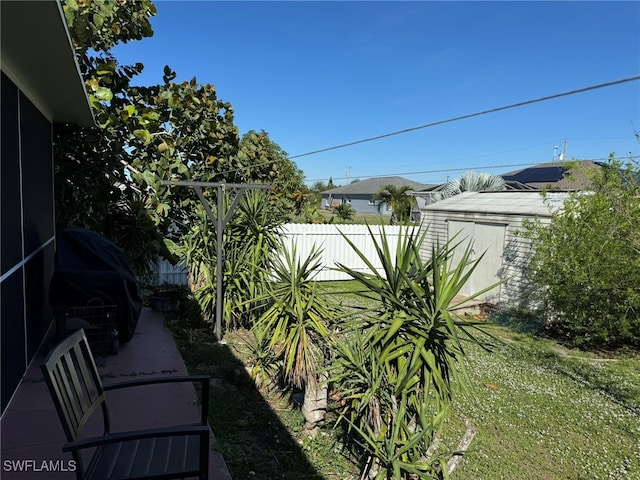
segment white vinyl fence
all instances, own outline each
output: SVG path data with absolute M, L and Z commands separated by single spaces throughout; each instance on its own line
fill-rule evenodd
M 322 269 L 315 278 L 320 281 L 350 279 L 348 275 L 334 270 L 337 262 L 357 271 L 368 272 L 369 268 L 347 242 L 340 232 L 347 236 L 366 257 L 378 271 L 382 272 L 382 268 L 377 256 L 372 239 L 366 225 L 301 224 L 285 224 L 283 228 L 284 244 L 290 248 L 295 243 L 299 259 L 306 259 L 314 246 L 322 251 L 320 258 Z M 156 271 L 156 284 L 168 283 L 173 284 L 188 284 L 188 269 L 184 266 L 176 266 L 159 259 Z M 390 250 L 394 255 L 397 247 L 399 234 L 401 227 L 385 225 L 386 226 L 370 226 L 375 238 L 380 242 L 381 230 L 385 231 Z
M 174 265 L 166 260 L 158 259 L 151 275 L 151 284 L 158 286 L 163 284 L 178 285 L 188 285 L 188 267 L 184 264 Z
M 334 270 L 338 262 L 356 271 L 365 272 L 370 271 L 363 260 L 356 253 L 341 234 L 341 232 L 363 253 L 376 269 L 382 271 L 372 239 L 366 225 L 301 224 L 286 224 L 283 230 L 285 235 L 284 244 L 289 247 L 295 243 L 298 256 L 303 259 L 309 256 L 314 245 L 322 251 L 320 260 L 323 267 L 316 279 L 320 281 L 350 279 L 348 275 Z M 385 231 L 390 250 L 395 254 L 398 242 L 398 237 L 401 226 L 371 226 L 371 230 L 379 243 L 381 228 Z

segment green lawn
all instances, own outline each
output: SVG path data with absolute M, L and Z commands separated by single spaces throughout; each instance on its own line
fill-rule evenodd
M 568 350 L 548 340 L 537 340 L 521 336 L 507 329 L 491 328 L 505 343 L 495 346 L 490 354 L 473 345 L 468 348 L 468 368 L 471 386 L 470 391 L 459 396 L 455 402 L 455 412 L 445 433 L 447 439 L 460 437 L 464 431 L 464 419 L 468 418 L 480 428 L 469 452 L 456 472 L 457 479 L 640 479 L 640 356 L 631 356 L 614 358 L 598 357 Z
M 470 389 L 456 396 L 453 415 L 446 424 L 440 449 L 455 448 L 464 431 L 464 422 L 467 418 L 479 428 L 470 449 L 452 477 L 462 479 L 640 479 L 640 354 L 596 355 L 567 349 L 552 341 L 534 337 L 511 328 L 487 323 L 486 328 L 500 340 L 488 352 L 474 345 L 467 346 Z M 227 345 L 215 347 L 207 330 L 185 331 L 178 320 L 170 322 L 190 371 L 209 373 L 212 377 L 212 401 L 210 421 L 219 445 L 235 479 L 315 478 L 336 479 L 358 479 L 358 470 L 349 451 L 342 446 L 341 434 L 329 421 L 315 440 L 302 438 L 303 417 L 288 395 L 268 394 L 255 389 L 242 363 L 248 356 L 248 332 L 232 332 L 226 336 Z M 322 286 L 328 294 L 339 296 L 345 305 L 366 306 L 367 302 L 351 294 L 354 285 L 349 282 L 327 282 Z

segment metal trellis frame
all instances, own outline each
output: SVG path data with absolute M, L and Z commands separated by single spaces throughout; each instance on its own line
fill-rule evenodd
M 223 247 L 223 234 L 227 224 L 232 217 L 242 198 L 246 190 L 265 189 L 271 189 L 271 184 L 244 184 L 186 181 L 162 181 L 162 185 L 171 186 L 190 187 L 194 189 L 204 208 L 216 231 L 217 244 L 216 257 L 217 266 L 216 279 L 216 310 L 215 335 L 218 342 L 222 342 L 222 322 L 223 304 L 224 298 L 222 293 L 223 281 L 223 260 L 224 256 Z M 216 188 L 216 200 L 217 214 L 214 215 L 210 204 L 204 196 L 203 192 L 203 188 L 212 188 Z M 223 201 L 226 188 L 233 188 L 237 190 L 232 202 L 226 213 L 223 213 Z

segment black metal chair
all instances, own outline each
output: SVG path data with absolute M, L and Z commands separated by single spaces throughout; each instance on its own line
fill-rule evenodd
M 209 427 L 207 421 L 209 394 L 209 376 L 188 376 L 146 379 L 103 386 L 91 351 L 83 330 L 79 330 L 58 344 L 50 353 L 42 367 L 43 372 L 68 441 L 63 447 L 63 451 L 71 452 L 76 463 L 77 479 L 140 479 L 144 478 L 165 479 L 196 477 L 200 479 L 208 479 L 209 439 Z M 173 382 L 200 382 L 202 387 L 201 412 L 200 423 L 126 432 L 111 432 L 105 391 L 130 387 Z M 82 432 L 88 421 L 99 407 L 102 411 L 104 434 L 98 437 L 82 438 Z M 93 447 L 94 452 L 85 469 L 80 452 Z

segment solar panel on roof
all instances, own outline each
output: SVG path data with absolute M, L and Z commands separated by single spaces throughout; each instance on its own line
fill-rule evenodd
M 530 168 L 513 175 L 503 176 L 505 181 L 515 181 L 523 183 L 546 182 L 556 182 L 564 178 L 565 167 L 560 166 L 548 167 Z

